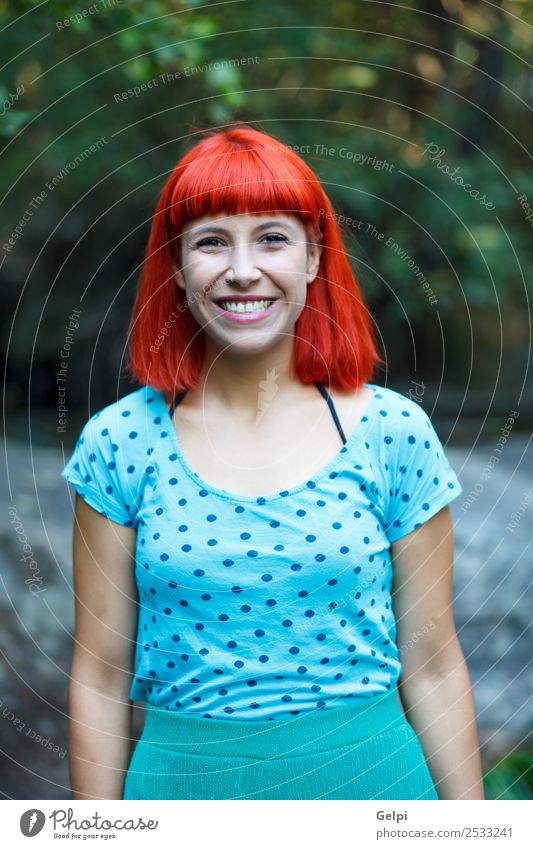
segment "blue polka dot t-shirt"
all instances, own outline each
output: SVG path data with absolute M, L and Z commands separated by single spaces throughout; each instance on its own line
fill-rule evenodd
M 318 709 L 330 709 L 354 697 L 370 698 L 395 686 L 401 671 L 391 599 L 392 573 L 390 545 L 418 527 L 463 492 L 428 416 L 416 402 L 393 390 L 367 383 L 374 393 L 362 418 L 337 455 L 311 478 L 292 488 L 259 496 L 238 495 L 211 485 L 196 474 L 185 459 L 162 392 L 146 385 L 94 414 L 86 423 L 62 475 L 90 506 L 114 522 L 137 529 L 135 574 L 139 598 L 137 644 L 129 698 L 166 709 L 211 718 L 274 720 Z

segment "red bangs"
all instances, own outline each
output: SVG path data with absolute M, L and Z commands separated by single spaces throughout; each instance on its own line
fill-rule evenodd
M 305 223 L 311 222 L 318 228 L 320 209 L 327 200 L 313 171 L 288 147 L 256 131 L 248 129 L 244 138 L 241 130 L 227 131 L 221 140 L 216 134 L 206 138 L 184 158 L 176 170 L 176 178 L 169 209 L 169 228 L 173 240 L 178 239 L 186 222 L 208 216 L 283 212 L 296 215 Z
M 189 310 L 185 293 L 176 283 L 173 262 L 179 261 L 180 236 L 187 222 L 208 216 L 282 212 L 296 215 L 307 226 L 310 240 L 322 242 L 322 253 L 317 278 L 308 286 L 305 306 L 295 326 L 291 371 L 305 384 L 320 382 L 338 389 L 357 388 L 370 381 L 375 367 L 383 362 L 377 350 L 372 322 L 348 259 L 335 212 L 315 173 L 294 151 L 273 137 L 245 125 L 219 131 L 209 131 L 177 164 L 162 190 L 155 211 L 129 328 L 130 344 L 128 371 L 139 383 L 164 391 L 169 399 L 179 390 L 197 388 L 205 351 L 203 332 Z

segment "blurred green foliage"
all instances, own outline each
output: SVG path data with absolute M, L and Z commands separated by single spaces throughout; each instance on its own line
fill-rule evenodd
M 3 114 L 0 119 L 2 219 L 1 245 L 6 243 L 35 196 L 68 165 L 69 171 L 33 214 L 1 266 L 9 305 L 17 313 L 8 353 L 10 374 L 28 370 L 28 349 L 34 345 L 31 364 L 54 376 L 69 310 L 83 303 L 75 368 L 80 381 L 86 381 L 91 362 L 102 363 L 111 351 L 114 367 L 122 367 L 125 330 L 153 208 L 168 173 L 202 128 L 245 120 L 308 152 L 301 154 L 319 175 L 338 212 L 362 223 L 343 227 L 348 248 L 386 346 L 391 368 L 440 380 L 445 361 L 447 381 L 490 387 L 496 375 L 508 386 L 521 379 L 529 348 L 528 301 L 533 289 L 527 269 L 533 228 L 516 198 L 524 193 L 533 207 L 533 177 L 528 150 L 532 77 L 526 58 L 531 47 L 530 6 L 518 0 L 496 4 L 455 0 L 407 0 L 399 6 L 346 0 L 255 3 L 241 0 L 209 5 L 183 0 L 107 0 L 85 5 L 18 1 L 0 3 Z M 469 195 L 450 175 L 454 168 L 494 209 Z M 105 144 L 75 168 L 71 161 L 104 136 Z M 417 265 L 437 299 L 432 305 L 412 266 Z M 9 308 L 3 318 L 6 338 L 10 331 Z M 427 154 L 441 149 L 440 164 Z M 18 86 L 25 91 L 11 103 Z M 42 396 L 53 391 L 53 379 Z
M 484 776 L 485 795 L 487 800 L 533 800 L 533 753 L 524 751 L 519 751 L 511 754 L 501 760 L 487 771 Z

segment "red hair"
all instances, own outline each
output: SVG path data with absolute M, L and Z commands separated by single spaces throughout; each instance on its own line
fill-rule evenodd
M 197 388 L 205 350 L 204 333 L 188 308 L 186 294 L 176 283 L 173 262 L 180 269 L 180 237 L 186 222 L 208 215 L 277 212 L 296 215 L 306 227 L 308 238 L 323 245 L 317 277 L 307 288 L 306 303 L 296 323 L 292 357 L 292 372 L 305 384 L 320 382 L 339 389 L 358 388 L 370 380 L 375 366 L 383 362 L 377 351 L 372 322 L 347 257 L 341 231 L 332 206 L 315 173 L 294 151 L 273 137 L 244 124 L 220 131 L 210 130 L 176 165 L 162 191 L 154 215 L 129 329 L 130 349 L 127 369 L 142 385 L 150 385 L 171 395 L 182 389 Z

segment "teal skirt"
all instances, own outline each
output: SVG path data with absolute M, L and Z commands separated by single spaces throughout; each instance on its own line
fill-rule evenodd
M 270 721 L 219 719 L 169 711 L 147 705 L 144 727 L 133 753 L 125 779 L 123 799 L 207 800 L 216 799 L 281 799 L 392 800 L 439 799 L 416 734 L 401 710 L 396 689 L 387 693 L 369 698 L 352 698 L 336 707 Z

